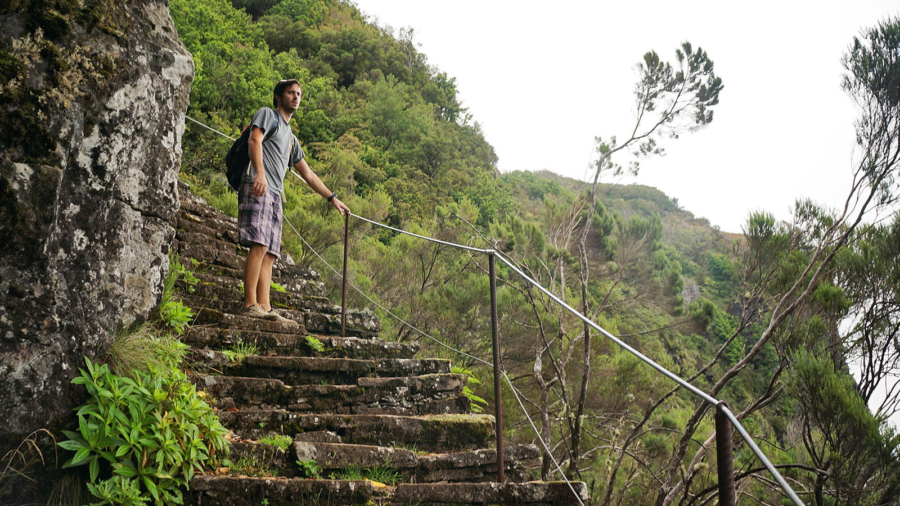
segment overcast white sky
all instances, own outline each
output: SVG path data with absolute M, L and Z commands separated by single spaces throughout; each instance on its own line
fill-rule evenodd
M 702 131 L 665 144 L 668 156 L 644 162 L 639 177 L 618 181 L 653 186 L 678 199 L 683 207 L 729 232 L 738 232 L 750 210 L 764 209 L 785 220 L 796 197 L 811 197 L 832 207 L 841 204 L 849 186 L 855 110 L 840 88 L 841 56 L 859 30 L 900 11 L 900 0 L 715 2 L 609 2 L 358 0 L 358 6 L 383 26 L 412 27 L 430 63 L 456 78 L 461 99 L 498 153 L 500 171 L 547 169 L 569 177 L 585 179 L 594 136 L 627 135 L 633 125 L 634 66 L 651 48 L 667 61 L 674 61 L 674 51 L 685 39 L 707 51 L 725 85 L 711 125 Z

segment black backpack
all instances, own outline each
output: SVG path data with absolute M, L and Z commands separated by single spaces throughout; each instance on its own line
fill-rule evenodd
M 237 192 L 244 174 L 249 172 L 250 162 L 248 146 L 249 136 L 252 129 L 248 126 L 243 129 L 239 138 L 234 141 L 227 154 L 225 159 L 226 169 L 226 176 L 230 186 Z M 274 132 L 278 125 L 277 116 L 275 121 L 265 134 L 264 141 L 268 139 Z M 293 136 L 291 139 L 291 154 L 293 151 Z

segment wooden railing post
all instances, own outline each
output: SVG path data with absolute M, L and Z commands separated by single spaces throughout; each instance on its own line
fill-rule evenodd
M 718 482 L 719 498 L 718 504 L 722 506 L 734 506 L 736 503 L 736 497 L 733 467 L 732 428 L 731 422 L 722 409 L 725 404 L 723 400 L 716 408 L 715 417 Z
M 500 375 L 501 374 L 499 332 L 499 326 L 497 302 L 495 253 L 491 250 L 488 254 L 489 260 L 490 294 L 492 333 L 493 363 L 493 369 L 495 396 L 495 426 L 497 442 L 497 456 L 498 482 L 505 482 L 504 448 L 502 430 L 503 425 L 501 387 Z

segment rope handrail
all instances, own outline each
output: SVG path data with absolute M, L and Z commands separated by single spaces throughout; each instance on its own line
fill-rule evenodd
M 725 404 L 681 378 L 627 344 L 570 306 L 522 271 L 494 249 L 482 249 L 441 240 L 417 234 L 374 221 L 352 213 L 347 214 L 368 223 L 406 235 L 460 249 L 493 255 L 527 281 L 571 313 L 643 362 L 721 411 L 731 422 L 756 456 L 773 476 L 778 484 L 796 506 L 805 506 L 802 501 L 754 441 L 735 415 L 728 408 Z M 388 310 L 363 293 L 361 289 L 349 282 L 307 243 L 290 221 L 285 216 L 285 220 L 307 247 L 327 266 L 368 300 L 405 325 L 445 347 L 487 365 L 486 361 L 451 347 L 415 327 Z M 579 494 L 574 489 L 540 435 L 506 373 L 501 369 L 501 373 L 511 388 L 522 410 L 548 454 L 580 504 L 584 506 Z M 233 141 L 235 139 L 186 115 L 189 120 Z M 291 173 L 305 182 L 305 179 L 291 168 Z
M 470 251 L 482 253 L 489 253 L 493 250 L 482 249 L 441 240 L 417 234 L 380 223 L 352 213 L 350 215 L 365 222 L 406 235 L 412 236 L 417 238 L 444 245 Z
M 473 249 L 489 254 L 493 254 L 526 281 L 533 285 L 561 306 L 625 350 L 643 362 L 702 399 L 709 404 L 722 410 L 757 457 L 775 478 L 783 490 L 796 505 L 805 506 L 802 501 L 758 446 L 734 414 L 729 410 L 725 404 L 676 375 L 618 338 L 570 306 L 522 271 L 498 252 L 494 250 L 481 250 L 458 244 L 452 243 L 448 245 L 468 249 Z M 350 215 L 381 226 L 407 234 L 441 243 L 445 242 L 396 229 L 358 216 L 350 213 Z

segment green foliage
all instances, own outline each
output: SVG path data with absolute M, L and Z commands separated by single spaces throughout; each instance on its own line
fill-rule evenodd
M 259 440 L 260 443 L 268 444 L 282 449 L 283 450 L 287 450 L 293 442 L 293 438 L 289 436 L 285 435 L 273 435 L 264 437 Z
M 297 466 L 298 465 L 300 473 L 303 477 L 319 479 L 321 476 L 322 469 L 315 460 L 300 460 L 296 461 Z
M 183 333 L 186 328 L 191 322 L 193 315 L 192 310 L 188 307 L 184 306 L 183 302 L 179 300 L 170 300 L 160 305 L 159 309 L 161 318 L 165 325 L 169 326 L 178 333 Z
M 271 283 L 271 289 L 276 291 L 278 292 L 285 293 L 287 292 L 286 288 L 282 285 L 273 281 Z
M 168 334 L 160 336 L 152 326 L 146 324 L 133 331 L 118 335 L 104 358 L 113 373 L 122 376 L 128 375 L 132 371 L 136 370 L 149 373 L 151 369 L 164 368 L 168 367 L 175 368 L 182 362 L 188 350 L 188 346 L 174 337 Z
M 305 341 L 308 347 L 315 352 L 319 353 L 323 352 L 325 348 L 322 342 L 314 336 L 309 335 L 305 337 Z
M 120 376 L 112 373 L 107 365 L 96 364 L 85 358 L 86 366 L 72 382 L 84 386 L 89 396 L 88 403 L 77 408 L 78 432 L 63 431 L 68 438 L 58 446 L 76 453 L 63 467 L 88 465 L 92 484 L 101 476 L 114 475 L 132 479 L 154 498 L 156 504 L 180 504 L 182 500 L 182 487 L 186 487 L 194 473 L 215 462 L 219 453 L 227 451 L 226 431 L 221 425 L 212 409 L 206 404 L 181 370 L 163 358 L 157 357 L 164 365 L 148 364 L 149 372 L 134 370 L 130 376 Z M 103 485 L 105 491 L 127 486 L 122 482 Z
M 188 290 L 192 292 L 199 280 L 185 267 L 181 264 L 176 255 L 171 255 L 170 260 L 170 268 L 164 283 L 162 296 L 158 308 L 159 318 L 164 325 L 178 333 L 182 333 L 191 322 L 193 315 L 192 310 L 184 305 L 182 301 L 176 297 L 175 292 L 176 284 L 180 279 L 184 279 Z
M 274 463 L 274 453 L 265 452 L 264 454 L 254 454 L 242 456 L 231 468 L 232 473 L 255 477 L 274 477 L 278 476 L 278 470 Z
M 234 344 L 231 348 L 223 351 L 223 352 L 230 361 L 243 361 L 248 356 L 253 356 L 258 355 L 258 347 L 253 343 L 239 342 Z
M 386 465 L 377 465 L 367 469 L 362 469 L 355 465 L 351 465 L 344 469 L 333 473 L 330 478 L 340 480 L 368 480 L 384 484 L 390 486 L 396 485 L 401 479 L 399 471 Z
M 465 374 L 467 378 L 466 384 L 463 389 L 463 393 L 471 402 L 471 408 L 473 413 L 484 413 L 484 409 L 488 403 L 485 399 L 477 395 L 470 389 L 469 385 L 478 385 L 482 382 L 467 368 L 455 365 L 451 367 L 451 372 L 455 374 Z
M 305 26 L 312 26 L 320 24 L 323 20 L 327 12 L 327 4 L 321 0 L 283 0 L 267 12 L 271 15 L 282 16 L 289 18 L 293 21 L 299 21 L 303 22 Z
M 794 373 L 787 382 L 787 388 L 803 409 L 805 424 L 804 442 L 810 447 L 815 465 L 830 468 L 828 479 L 832 480 L 835 493 L 842 502 L 848 504 L 869 504 L 874 498 L 869 494 L 877 494 L 878 487 L 863 490 L 852 485 L 862 478 L 873 485 L 883 480 L 893 481 L 900 468 L 894 453 L 900 448 L 900 439 L 886 421 L 875 417 L 855 390 L 853 378 L 845 373 L 837 371 L 832 361 L 825 354 L 817 355 L 806 350 L 800 350 L 794 360 Z
M 146 504 L 150 499 L 142 495 L 138 483 L 130 478 L 119 475 L 116 475 L 107 480 L 101 480 L 96 483 L 88 483 L 87 486 L 89 491 L 92 495 L 101 501 L 90 506 L 102 506 L 106 505 L 115 506 L 140 506 Z

